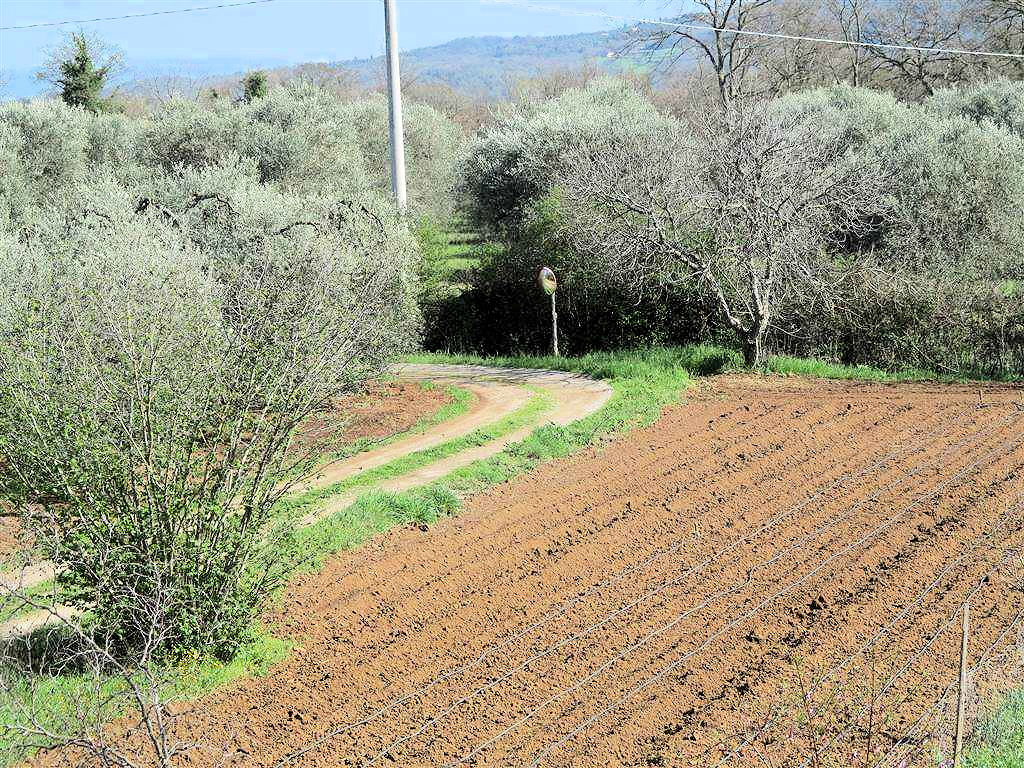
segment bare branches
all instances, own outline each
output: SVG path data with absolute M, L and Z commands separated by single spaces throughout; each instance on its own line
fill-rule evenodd
M 15 603 L 48 617 L 44 626 L 31 634 L 0 638 L 0 691 L 3 695 L 0 760 L 19 760 L 28 749 L 56 750 L 75 764 L 108 768 L 169 768 L 182 765 L 184 758 L 200 749 L 215 756 L 216 749 L 192 739 L 183 740 L 176 734 L 175 723 L 186 710 L 176 703 L 176 666 L 162 662 L 160 655 L 167 639 L 168 602 L 175 598 L 166 581 L 154 591 L 134 598 L 144 608 L 137 616 L 140 643 L 127 652 L 77 614 L 69 614 L 27 591 L 0 586 L 0 598 L 6 606 Z M 132 589 L 129 585 L 111 584 L 111 589 Z M 50 680 L 62 680 L 64 685 L 54 686 Z
M 726 324 L 742 339 L 748 364 L 760 363 L 765 332 L 775 324 L 789 294 L 805 283 L 821 291 L 830 279 L 820 253 L 846 213 L 862 208 L 868 192 L 862 179 L 836 161 L 840 151 L 809 130 L 781 120 L 762 106 L 695 118 L 689 131 L 680 126 L 667 135 L 636 136 L 626 129 L 592 138 L 587 144 L 569 149 L 554 184 L 564 194 L 562 236 L 580 251 L 602 255 L 613 278 L 638 289 L 645 284 L 693 280 L 713 295 Z
M 658 67 L 692 70 L 715 92 L 718 103 L 726 107 L 740 99 L 775 95 L 805 87 L 843 83 L 883 88 L 917 100 L 940 88 L 998 74 L 1019 77 L 1024 66 L 1020 60 L 986 58 L 951 52 L 955 50 L 1012 53 L 1024 52 L 1024 11 L 1016 0 L 709 0 L 684 5 L 674 28 L 668 24 L 653 29 L 643 28 L 632 46 L 646 48 Z M 800 37 L 846 41 L 849 45 L 809 41 Z M 765 39 L 758 34 L 781 34 L 793 37 Z M 698 25 L 707 29 L 687 28 L 683 24 Z
M 417 319 L 407 272 L 412 243 L 396 221 L 364 205 L 342 206 L 321 218 L 292 219 L 294 204 L 265 193 L 265 208 L 254 208 L 246 190 L 224 186 L 186 195 L 173 227 L 161 227 L 161 217 L 139 216 L 113 221 L 97 239 L 92 232 L 73 233 L 65 240 L 31 243 L 8 254 L 1 267 L 10 298 L 1 323 L 0 397 L 6 405 L 0 420 L 0 461 L 14 478 L 21 503 L 39 502 L 25 513 L 45 554 L 56 563 L 76 605 L 90 607 L 117 642 L 129 648 L 140 642 L 138 615 L 146 609 L 131 597 L 152 594 L 159 573 L 171 592 L 168 643 L 231 656 L 253 615 L 283 575 L 289 550 L 289 530 L 273 507 L 311 458 L 289 450 L 294 430 L 310 413 L 379 372 L 411 339 Z M 228 215 L 206 216 L 204 204 Z M 133 586 L 125 593 L 110 588 L 111 583 Z

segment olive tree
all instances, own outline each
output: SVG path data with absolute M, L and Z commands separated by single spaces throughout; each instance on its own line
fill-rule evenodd
M 495 116 L 493 123 L 482 130 L 470 144 L 462 170 L 460 184 L 470 217 L 477 226 L 496 236 L 515 238 L 524 223 L 530 207 L 551 190 L 553 170 L 569 149 L 618 125 L 630 124 L 637 131 L 653 135 L 671 125 L 671 121 L 659 115 L 651 101 L 631 83 L 621 79 L 604 77 L 588 82 L 583 88 L 572 88 L 547 101 L 527 100 L 504 107 Z
M 960 116 L 982 123 L 987 123 L 1006 129 L 1024 140 L 1024 82 L 1011 80 L 1006 78 L 999 78 L 988 82 L 980 83 L 960 89 L 943 89 L 937 92 L 925 102 L 925 107 L 945 116 Z
M 831 282 L 839 278 L 824 255 L 831 240 L 844 237 L 843 227 L 858 219 L 850 214 L 871 207 L 870 173 L 837 162 L 842 153 L 840 143 L 823 140 L 818 133 L 773 115 L 761 104 L 699 117 L 691 124 L 647 135 L 624 123 L 568 148 L 555 171 L 555 187 L 561 197 L 561 236 L 579 252 L 601 254 L 610 278 L 628 287 L 693 281 L 713 297 L 726 324 L 740 339 L 748 366 L 761 364 L 766 331 L 779 321 L 789 293 L 800 290 L 817 292 L 828 302 Z
M 415 216 L 425 216 L 435 220 L 450 219 L 454 206 L 455 173 L 465 139 L 462 132 L 455 122 L 428 104 L 410 101 L 405 107 L 404 116 L 406 161 L 408 165 L 408 190 L 410 211 Z M 389 194 L 390 180 L 387 103 L 383 96 L 377 95 L 339 105 L 350 134 L 356 138 L 367 175 L 368 187 L 383 195 Z
M 992 268 L 1001 269 L 1024 248 L 1024 143 L 1007 128 L 1013 123 L 1015 89 L 1004 80 L 962 92 L 942 92 L 924 107 L 900 103 L 891 96 L 843 86 L 784 96 L 770 107 L 782 120 L 801 125 L 803 131 L 817 133 L 841 150 L 838 162 L 854 167 L 868 165 L 887 179 L 874 208 L 852 212 L 860 218 L 863 238 L 844 243 L 842 251 L 869 251 L 890 266 L 950 274 L 969 273 L 978 278 L 989 278 Z
M 251 618 L 283 575 L 288 529 L 275 515 L 276 505 L 305 464 L 291 447 L 295 428 L 314 411 L 373 376 L 410 344 L 416 329 L 411 278 L 414 243 L 397 220 L 371 202 L 314 203 L 255 184 L 248 177 L 219 169 L 188 175 L 140 200 L 112 182 L 80 193 L 92 199 L 88 212 L 74 199 L 23 238 L 6 237 L 0 264 L 0 403 L 0 464 L 5 492 L 22 507 L 42 549 L 61 571 L 60 580 L 76 604 L 92 609 L 98 632 L 129 648 L 140 642 L 138 617 L 158 587 L 172 591 L 166 604 L 166 647 L 206 650 L 228 658 L 243 638 Z

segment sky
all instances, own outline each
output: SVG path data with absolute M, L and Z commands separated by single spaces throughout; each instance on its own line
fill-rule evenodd
M 123 52 L 127 75 L 228 73 L 253 66 L 272 66 L 312 61 L 337 61 L 383 53 L 383 0 L 275 0 L 264 4 L 78 25 L 96 34 Z M 617 20 L 584 14 L 641 15 L 652 13 L 652 5 L 639 0 L 513 0 L 566 9 L 564 14 L 487 0 L 397 0 L 399 44 L 403 50 L 438 44 L 460 37 L 483 35 L 544 35 L 599 31 L 622 25 Z M 0 0 L 0 27 L 215 5 L 238 0 Z M 21 98 L 41 89 L 31 78 L 50 50 L 76 25 L 0 31 L 0 71 L 5 79 L 6 97 Z

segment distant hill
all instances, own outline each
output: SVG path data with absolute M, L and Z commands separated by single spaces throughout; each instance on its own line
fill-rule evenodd
M 593 66 L 611 72 L 644 71 L 651 63 L 642 50 L 625 51 L 638 30 L 635 25 L 602 32 L 552 36 L 487 36 L 460 38 L 439 45 L 402 51 L 401 58 L 403 80 L 410 77 L 421 83 L 441 83 L 471 94 L 489 97 L 501 97 L 507 94 L 508 86 L 518 78 L 559 70 Z M 248 69 L 264 69 L 273 80 L 287 79 L 300 65 L 285 65 L 280 61 L 231 59 L 224 58 L 198 61 L 171 61 L 147 62 L 135 67 L 127 80 L 118 83 L 123 92 L 154 93 L 170 87 L 182 92 L 193 92 L 202 88 L 230 89 Z M 328 66 L 352 72 L 363 85 L 375 85 L 384 78 L 384 56 L 331 62 Z M 43 89 L 30 70 L 1 73 L 6 81 L 0 89 L 0 98 L 25 98 L 39 94 Z
M 642 53 L 623 52 L 637 30 L 634 26 L 603 32 L 539 37 L 529 36 L 505 37 L 493 36 L 460 38 L 440 45 L 404 51 L 401 58 L 402 73 L 411 72 L 418 81 L 443 83 L 457 89 L 494 96 L 503 96 L 509 83 L 518 77 L 533 75 L 555 70 L 575 68 L 589 64 L 614 72 L 643 69 L 647 61 Z M 334 62 L 339 66 L 356 72 L 368 84 L 380 78 L 384 70 L 383 56 Z

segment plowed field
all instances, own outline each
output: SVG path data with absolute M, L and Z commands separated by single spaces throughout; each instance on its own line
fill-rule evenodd
M 930 733 L 947 719 L 960 641 L 960 606 L 971 597 L 971 663 L 981 677 L 990 659 L 1016 638 L 1024 602 L 1017 551 L 1024 545 L 1024 413 L 1020 388 L 825 383 L 785 379 L 724 378 L 706 385 L 652 426 L 472 499 L 464 513 L 433 528 L 398 531 L 295 582 L 274 620 L 298 648 L 264 678 L 240 681 L 202 703 L 207 714 L 182 720 L 183 733 L 228 747 L 234 765 L 361 766 L 563 766 L 870 765 L 920 761 Z

